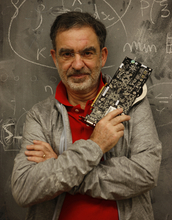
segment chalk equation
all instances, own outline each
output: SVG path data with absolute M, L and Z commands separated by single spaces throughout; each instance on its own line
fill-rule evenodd
M 51 6 L 52 5 L 47 5 L 41 1 L 36 5 L 33 5 L 32 13 L 30 15 L 26 15 L 25 20 L 27 24 L 27 20 L 34 20 L 34 24 L 31 30 L 29 30 L 33 32 L 33 36 L 38 33 L 42 34 L 44 27 L 44 16 L 47 14 L 54 19 L 57 15 L 71 10 L 76 11 L 83 11 L 86 5 L 85 1 L 81 0 L 77 0 L 69 1 L 64 0 L 62 1 L 58 1 L 57 5 Z M 48 59 L 50 56 L 50 47 L 45 46 L 36 48 L 34 48 L 36 57 L 31 59 L 20 53 L 18 48 L 15 48 L 14 43 L 12 39 L 12 30 L 15 22 L 20 21 L 20 14 L 22 14 L 22 10 L 26 10 L 28 2 L 25 0 L 21 1 L 19 0 L 17 1 L 11 0 L 11 5 L 15 8 L 15 12 L 11 18 L 10 24 L 8 30 L 8 41 L 10 46 L 12 50 L 17 56 L 26 61 L 33 64 L 48 68 L 55 69 L 54 64 L 45 64 L 45 59 Z M 123 11 L 123 13 L 119 15 L 117 11 L 109 2 L 105 0 L 101 0 L 97 4 L 96 1 L 88 1 L 87 5 L 89 6 L 87 8 L 89 12 L 93 14 L 95 18 L 102 20 L 106 24 L 107 29 L 119 23 L 120 23 L 127 39 L 127 32 L 126 27 L 122 20 L 126 15 L 131 5 L 132 0 L 129 0 Z M 34 41 L 35 38 L 33 38 L 31 44 L 36 44 Z M 51 3 L 54 4 L 54 2 Z
M 167 54 L 171 54 L 172 52 L 172 35 L 169 34 L 171 33 L 167 33 L 166 42 L 166 52 Z
M 0 126 L 1 130 L 0 135 L 0 143 L 2 144 L 4 151 L 16 151 L 20 150 L 22 137 L 23 131 L 23 122 L 27 113 L 27 112 L 23 107 L 24 112 L 18 119 L 14 118 L 16 115 L 16 111 L 17 107 L 15 98 L 11 100 L 11 103 L 14 103 L 12 108 L 13 112 L 13 116 L 7 119 L 1 119 L 0 122 Z M 49 85 L 45 85 L 44 88 L 45 93 L 49 96 L 54 94 L 53 88 Z M 58 80 L 53 77 L 52 81 L 53 80 Z
M 154 44 L 150 45 L 146 45 L 145 43 L 133 41 L 132 43 L 126 43 L 123 48 L 123 52 L 125 52 L 127 49 L 128 48 L 130 52 L 134 52 L 132 51 L 135 50 L 146 53 L 150 53 L 152 52 L 156 53 L 157 51 L 157 49 L 155 45 Z
M 16 127 L 16 123 L 14 119 L 12 118 L 8 118 L 10 119 L 5 120 L 2 125 L 1 130 L 1 136 L 0 143 L 3 145 L 4 151 L 18 151 L 20 149 L 20 145 L 19 142 L 21 141 L 22 137 L 23 136 L 17 136 L 15 135 Z
M 172 82 L 163 82 L 161 83 L 157 83 L 153 85 L 148 88 L 148 96 L 151 107 L 152 105 L 152 110 L 156 120 L 157 117 L 156 124 L 157 122 L 157 127 L 162 127 L 167 125 L 172 124 L 172 111 L 171 113 L 172 105 Z
M 141 6 L 141 12 L 142 16 L 144 16 L 144 12 L 149 9 L 150 10 L 149 14 L 150 12 L 150 19 L 153 24 L 155 24 L 153 17 L 154 12 L 153 14 L 155 8 L 160 7 L 161 15 L 160 13 L 161 18 L 168 18 L 170 15 L 171 14 L 168 2 L 167 0 L 155 0 L 151 1 L 145 0 L 140 0 Z
M 160 1 L 155 0 L 151 1 L 147 0 L 140 0 L 141 8 L 140 6 L 141 12 L 141 16 L 142 14 L 143 20 L 147 15 L 149 18 L 149 23 L 147 20 L 147 30 L 150 30 L 150 34 L 151 36 L 151 31 L 152 29 L 150 24 L 155 25 L 156 20 L 160 18 L 164 21 L 168 18 L 169 18 L 171 14 L 170 7 L 168 1 L 169 0 L 158 0 Z M 134 41 L 125 43 L 123 48 L 123 52 L 129 51 L 132 52 L 136 51 L 146 53 L 154 53 L 152 54 L 159 52 L 158 49 L 158 45 L 154 44 L 156 43 L 151 43 L 151 38 L 153 37 L 150 37 L 150 42 L 146 42 L 146 43 L 143 41 L 149 38 L 145 36 L 146 26 L 144 29 L 143 27 L 137 31 L 141 33 L 137 34 L 139 35 L 137 42 L 135 39 Z M 166 49 L 166 54 L 171 54 L 172 48 L 172 38 L 170 34 L 171 33 L 164 33 L 164 35 L 168 37 L 166 37 L 166 43 L 165 41 L 166 46 L 165 51 Z M 157 15 L 156 11 L 159 11 L 158 15 Z
M 95 0 L 90 1 L 76 0 L 69 1 L 65 0 L 58 1 L 55 4 L 55 1 L 51 1 L 48 3 L 44 3 L 44 1 L 37 1 L 37 3 L 31 4 L 28 6 L 32 8 L 31 9 L 30 14 L 26 12 L 26 17 L 21 20 L 25 20 L 26 28 L 28 25 L 29 32 L 33 32 L 27 37 L 32 39 L 28 48 L 35 51 L 35 57 L 28 57 L 20 52 L 21 48 L 16 48 L 13 41 L 12 37 L 12 33 L 13 27 L 16 23 L 16 22 L 20 22 L 21 17 L 20 14 L 23 15 L 23 11 L 25 11 L 29 1 L 23 0 L 24 1 L 19 0 L 17 1 L 11 0 L 11 5 L 15 8 L 15 12 L 11 18 L 10 24 L 8 30 L 8 41 L 12 51 L 19 57 L 24 60 L 32 64 L 53 69 L 57 69 L 56 68 L 53 63 L 50 58 L 50 43 L 48 46 L 44 44 L 44 46 L 39 45 L 36 38 L 41 38 L 45 31 L 45 21 L 47 22 L 46 16 L 48 15 L 50 21 L 60 14 L 70 11 L 82 11 L 87 10 L 94 15 L 94 17 L 101 20 L 105 25 L 107 29 L 109 29 L 115 26 L 120 24 L 121 30 L 126 38 L 126 43 L 124 44 L 122 52 L 132 52 L 136 49 L 138 52 L 149 53 L 157 53 L 158 51 L 156 44 L 143 43 L 142 41 L 136 40 L 129 42 L 128 39 L 128 31 L 124 19 L 132 8 L 134 4 L 134 0 L 128 0 L 128 3 L 123 2 L 123 9 L 120 10 L 116 8 L 116 4 L 106 0 L 95 1 Z M 167 0 L 140 0 L 139 3 L 140 4 L 139 8 L 141 16 L 144 18 L 145 15 L 149 14 L 149 19 L 152 24 L 156 24 L 155 23 L 154 19 L 155 11 L 160 11 L 160 17 L 164 19 L 168 18 L 171 14 L 170 8 Z M 166 53 L 171 53 L 171 37 L 167 35 L 167 46 Z M 24 40 L 24 35 L 22 40 L 24 45 L 22 48 L 26 47 Z M 33 45 L 38 45 L 35 49 Z M 50 37 L 46 36 L 46 40 Z M 33 27 L 30 29 L 30 25 Z M 50 26 L 50 23 L 47 25 Z M 21 30 L 22 33 L 22 27 Z

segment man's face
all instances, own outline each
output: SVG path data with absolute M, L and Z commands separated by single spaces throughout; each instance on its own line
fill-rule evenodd
M 56 51 L 52 50 L 51 51 L 52 56 L 55 64 L 58 70 L 60 77 L 62 81 L 66 87 L 68 92 L 72 91 L 75 92 L 89 92 L 99 84 L 99 79 L 101 67 L 103 67 L 106 61 L 107 57 L 107 48 L 103 48 L 101 52 L 100 49 L 99 42 L 97 36 L 92 28 L 88 27 L 84 27 L 80 28 L 73 28 L 69 30 L 58 33 L 56 37 Z

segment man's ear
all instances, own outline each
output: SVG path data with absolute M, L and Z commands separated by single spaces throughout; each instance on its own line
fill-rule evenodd
M 108 51 L 106 47 L 104 47 L 104 49 L 103 47 L 101 52 L 102 54 L 101 55 L 102 67 L 105 65 L 107 59 L 108 53 Z
M 56 51 L 53 49 L 50 50 L 51 54 L 51 55 L 53 59 L 55 65 L 57 68 L 57 62 L 56 55 Z

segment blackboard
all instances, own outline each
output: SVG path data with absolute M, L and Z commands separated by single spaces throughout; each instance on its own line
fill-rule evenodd
M 112 76 L 126 55 L 154 69 L 147 83 L 148 89 L 148 96 L 159 136 L 163 146 L 163 153 L 158 185 L 152 192 L 152 202 L 155 216 L 155 220 L 168 220 L 172 219 L 172 211 L 171 207 L 172 201 L 172 126 L 172 47 L 172 0 L 166 0 L 69 0 L 0 0 L 0 179 L 0 220 L 23 220 L 26 210 L 17 206 L 11 194 L 10 183 L 11 173 L 13 165 L 13 161 L 20 148 L 22 134 L 22 130 L 26 113 L 35 103 L 46 98 L 50 95 L 55 93 L 55 88 L 59 81 L 58 75 L 50 55 L 51 44 L 49 36 L 49 30 L 52 23 L 56 16 L 67 11 L 86 11 L 91 13 L 105 24 L 108 32 L 107 43 L 109 54 L 106 65 L 101 71 Z

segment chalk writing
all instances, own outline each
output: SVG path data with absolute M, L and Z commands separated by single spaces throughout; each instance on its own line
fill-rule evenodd
M 37 81 L 37 79 L 38 81 L 37 76 L 33 75 L 35 76 L 33 76 L 29 79 L 33 82 Z
M 166 42 L 166 52 L 167 54 L 171 54 L 172 52 L 172 37 L 169 36 L 169 32 L 167 35 Z
M 40 50 L 39 48 L 37 51 L 37 60 L 39 60 L 39 57 L 42 56 L 43 58 L 47 58 L 41 53 L 46 50 L 46 47 L 45 47 Z
M 17 81 L 19 81 L 20 77 L 19 79 L 19 76 L 14 76 L 14 80 Z
M 94 12 L 95 10 L 94 15 L 95 19 L 100 19 L 100 17 L 97 9 L 97 5 L 95 3 L 94 5 Z
M 82 9 L 78 7 L 74 9 L 74 11 L 78 11 L 82 12 Z
M 58 7 L 58 6 L 51 7 L 49 10 L 51 15 L 53 15 L 55 17 L 60 14 L 63 13 L 71 11 L 70 10 L 66 8 L 65 7 L 63 1 L 62 2 L 62 6 Z
M 172 99 L 172 94 L 171 94 L 168 96 L 162 96 L 161 97 L 162 93 L 159 93 L 159 94 L 155 96 L 155 100 L 156 99 L 160 100 L 159 103 L 166 103 L 166 104 L 170 102 L 168 101 Z
M 20 7 L 22 7 L 22 5 L 27 1 L 25 0 L 17 7 L 18 2 L 19 4 L 19 0 L 16 1 L 16 3 L 13 2 L 13 0 L 11 0 L 12 5 L 14 6 L 16 10 L 12 18 L 13 19 L 17 17 L 19 12 Z
M 103 12 L 100 13 L 106 17 L 102 20 L 107 20 L 108 18 L 109 21 L 114 20 L 114 17 L 110 18 L 109 19 L 110 15 L 107 15 Z
M 0 69 L 0 81 L 3 82 L 7 81 L 8 77 L 8 76 L 7 72 L 3 69 Z
M 141 6 L 141 15 L 144 16 L 144 10 L 148 9 L 149 7 L 150 9 L 150 19 L 153 24 L 155 24 L 155 22 L 153 20 L 153 9 L 155 8 L 155 4 L 160 4 L 158 5 L 162 8 L 161 11 L 162 12 L 161 15 L 162 18 L 166 18 L 170 16 L 170 10 L 168 9 L 168 5 L 167 0 L 163 0 L 157 1 L 158 0 L 153 0 L 152 4 L 148 1 L 150 0 L 140 0 Z
M 161 11 L 163 12 L 161 15 L 162 18 L 166 18 L 169 17 L 170 13 L 169 9 L 167 9 L 168 5 L 167 0 L 160 0 L 162 1 L 153 0 L 153 1 L 150 12 L 150 18 L 152 23 L 155 24 L 155 22 L 153 20 L 153 10 L 155 3 L 159 4 L 162 8 L 163 7 Z
M 36 60 L 39 61 L 39 62 L 36 62 L 27 58 L 22 55 L 16 50 L 12 44 L 11 37 L 11 31 L 14 21 L 19 15 L 21 9 L 23 5 L 27 3 L 27 1 L 25 0 L 21 1 L 17 1 L 11 0 L 11 3 L 15 9 L 15 11 L 12 17 L 11 18 L 10 24 L 8 30 L 8 39 L 11 50 L 19 57 L 24 60 L 32 64 L 35 64 L 40 66 L 49 68 L 54 69 L 56 69 L 56 67 L 40 63 L 40 57 L 45 59 L 49 58 L 49 56 L 47 57 L 44 52 L 46 52 L 47 47 L 37 48 L 36 51 Z M 102 19 L 103 21 L 107 21 L 112 24 L 110 24 L 105 27 L 109 28 L 118 23 L 119 22 L 121 23 L 125 33 L 125 34 L 127 38 L 127 31 L 124 23 L 122 19 L 126 14 L 131 4 L 132 0 L 129 0 L 128 4 L 123 14 L 120 17 L 117 12 L 111 5 L 108 1 L 104 0 L 101 1 L 108 6 L 111 11 L 109 14 L 109 12 L 101 11 L 99 15 L 97 6 L 95 3 L 93 4 L 94 8 L 94 16 L 98 19 Z M 44 21 L 43 18 L 43 11 L 47 10 L 45 5 L 42 2 L 38 5 L 36 9 L 37 17 L 36 25 L 35 26 L 37 27 L 32 28 L 32 31 L 37 31 L 42 25 Z M 51 14 L 55 16 L 57 15 L 71 10 L 72 9 L 67 9 L 65 6 L 65 0 L 61 1 L 61 6 L 57 7 L 57 6 L 52 7 L 49 9 L 50 13 Z M 75 7 L 77 3 L 78 4 L 82 6 L 83 2 L 80 0 L 73 0 L 72 6 L 74 11 L 76 10 L 78 11 L 82 11 L 82 8 Z M 16 82 L 20 78 L 15 78 Z M 117 19 L 114 18 L 117 17 Z
M 15 123 L 13 119 L 9 119 L 7 120 L 2 124 L 1 135 L 1 143 L 3 144 L 4 150 L 10 150 L 10 148 L 13 142 L 14 131 L 15 127 Z
M 168 125 L 172 123 L 172 117 L 170 109 L 171 109 L 172 105 L 172 90 L 171 88 L 172 82 L 164 82 L 156 84 L 155 84 L 149 87 L 148 90 L 148 97 L 150 94 L 152 98 L 149 99 L 151 105 L 155 106 L 155 110 L 158 114 L 157 116 L 158 118 L 159 116 L 158 121 L 156 121 L 157 125 L 157 127 L 162 127 Z M 152 93 L 153 95 L 153 96 L 151 95 Z
M 161 114 L 166 108 L 165 107 L 161 109 L 159 110 L 160 109 L 156 109 L 157 112 L 161 115 Z
M 37 22 L 39 23 L 38 26 L 34 29 L 32 30 L 34 31 L 38 30 L 41 26 L 43 21 L 43 18 L 41 12 L 45 9 L 45 5 L 41 4 L 39 5 L 38 6 L 38 7 L 36 11 L 38 12 L 38 20 L 41 20 Z
M 11 120 L 6 123 L 8 124 L 3 124 L 2 127 L 2 129 L 4 129 L 3 133 L 4 136 L 4 140 L 6 144 L 6 145 L 10 145 L 11 143 L 10 139 L 11 140 L 13 136 L 13 132 L 12 134 L 11 131 L 10 131 L 13 126 L 14 128 L 15 123 L 13 122 L 11 122 Z M 7 135 L 4 134 L 5 132 Z
M 110 25 L 106 27 L 109 28 L 118 23 L 119 21 L 121 23 L 125 32 L 126 37 L 128 37 L 127 33 L 126 28 L 122 20 L 123 16 L 124 17 L 128 10 L 131 4 L 131 0 L 130 0 L 126 9 L 122 16 L 120 17 L 114 8 L 105 0 L 102 1 L 104 2 L 110 7 L 117 17 L 118 18 L 117 21 L 116 21 Z
M 14 103 L 14 109 L 13 112 L 14 110 L 13 115 L 15 115 L 16 111 L 16 101 L 14 97 L 14 99 L 10 101 L 13 103 Z
M 20 121 L 25 115 L 27 112 L 24 108 L 23 109 L 25 112 L 21 115 L 17 121 L 11 118 L 6 120 L 5 121 L 2 126 L 1 133 L 1 138 L 0 142 L 2 143 L 4 150 L 5 151 L 17 151 L 19 150 L 21 145 L 22 133 L 18 134 L 16 133 L 19 133 L 18 130 L 19 125 Z
M 77 1 L 78 1 L 79 4 L 82 5 L 82 2 L 80 0 L 74 0 L 73 4 L 71 5 L 74 6 L 76 2 Z
M 154 44 L 150 45 L 143 44 L 140 42 L 133 41 L 130 45 L 130 43 L 126 43 L 123 48 L 123 52 L 127 51 L 126 50 L 127 45 L 128 46 L 131 53 L 133 50 L 136 50 L 147 53 L 151 52 L 155 52 L 156 54 L 157 50 L 157 49 L 155 45 Z
M 142 17 L 144 15 L 143 12 L 144 10 L 150 7 L 150 3 L 149 2 L 145 0 L 142 0 L 140 1 L 141 5 L 141 11 Z
M 57 82 L 57 78 L 52 76 L 51 75 L 50 80 L 51 82 L 56 83 Z
M 51 94 L 53 94 L 53 90 L 52 87 L 47 85 L 46 87 L 45 85 L 45 90 L 47 93 L 47 88 L 49 88 L 51 92 Z
M 17 7 L 18 0 L 16 4 L 12 1 L 14 0 L 11 0 L 12 5 L 14 6 L 16 10 L 14 14 L 11 19 L 8 31 L 8 41 L 11 49 L 17 56 L 26 61 L 30 63 L 44 67 L 50 68 L 52 69 L 56 69 L 56 67 L 54 67 L 43 64 L 38 63 L 25 58 L 18 53 L 14 48 L 12 45 L 11 38 L 11 30 L 14 19 L 16 18 L 19 12 L 19 10 L 26 1 L 27 0 L 23 0 L 23 2 Z
M 161 16 L 161 17 L 166 18 L 170 16 L 170 12 L 169 9 L 166 8 L 168 7 L 167 0 L 162 0 L 161 2 L 160 0 L 160 5 L 163 7 L 165 7 L 160 11 L 164 12 Z M 158 2 L 157 0 L 156 2 Z

